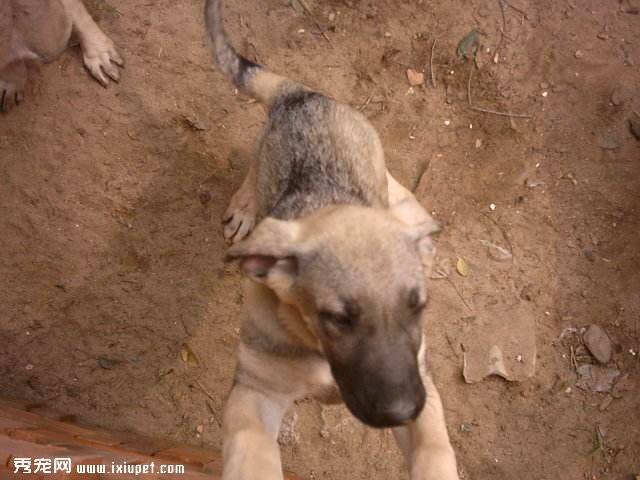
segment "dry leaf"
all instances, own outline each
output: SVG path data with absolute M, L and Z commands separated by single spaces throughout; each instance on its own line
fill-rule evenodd
M 488 251 L 489 256 L 495 260 L 500 261 L 506 261 L 511 260 L 513 256 L 511 252 L 504 248 L 498 245 L 486 240 L 480 240 L 480 243 L 486 247 Z
M 189 345 L 185 343 L 182 348 L 180 353 L 180 357 L 182 361 L 192 367 L 199 367 L 200 363 L 198 358 Z
M 411 86 L 416 86 L 423 85 L 424 83 L 424 74 L 420 72 L 418 72 L 412 69 L 407 69 L 406 73 L 408 81 Z
M 463 258 L 459 257 L 458 257 L 456 265 L 456 269 L 459 274 L 464 277 L 468 276 L 469 272 L 469 267 L 465 260 Z

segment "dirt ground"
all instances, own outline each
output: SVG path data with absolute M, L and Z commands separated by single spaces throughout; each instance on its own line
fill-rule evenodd
M 427 324 L 431 363 L 444 399 L 451 435 L 464 479 L 632 479 L 640 473 L 640 145 L 628 125 L 640 109 L 640 3 L 636 0 L 510 0 L 504 3 L 476 0 L 352 0 L 307 1 L 313 16 L 288 0 L 227 0 L 227 26 L 238 48 L 255 60 L 361 109 L 380 131 L 391 170 L 445 226 L 438 240 L 439 261 L 465 259 L 470 271 L 466 278 L 452 270 L 447 279 L 432 280 Z M 91 10 L 119 48 L 127 63 L 121 82 L 104 90 L 84 72 L 77 45 L 52 64 L 32 67 L 26 103 L 0 119 L 0 395 L 45 404 L 97 425 L 218 448 L 221 444 L 220 413 L 232 376 L 241 310 L 240 276 L 235 266 L 225 264 L 220 217 L 232 193 L 238 187 L 264 116 L 262 107 L 236 94 L 228 81 L 214 70 L 202 26 L 202 1 L 92 1 Z M 281 438 L 284 466 L 304 478 L 407 478 L 390 433 L 363 428 L 341 407 L 325 408 L 307 400 L 297 405 L 287 420 Z M 536 324 L 536 376 L 519 383 L 493 377 L 469 386 L 462 378 L 462 343 L 475 326 L 474 310 L 496 304 L 526 306 Z M 615 345 L 611 364 L 627 377 L 613 395 L 578 388 L 574 345 L 559 337 L 564 330 L 594 323 L 605 329 Z M 473 87 L 473 106 L 532 115 L 521 119 L 472 110 L 466 96 L 471 62 L 458 59 L 457 44 L 475 27 L 480 33 Z M 480 240 L 496 243 L 512 253 L 512 260 L 498 261 Z M 406 75 L 406 68 L 425 71 L 426 83 L 410 90 Z M 428 64 L 434 63 L 435 89 Z

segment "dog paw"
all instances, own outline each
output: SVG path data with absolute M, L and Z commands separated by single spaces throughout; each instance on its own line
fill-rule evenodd
M 0 79 L 0 112 L 8 112 L 15 106 L 22 102 L 24 98 L 24 91 L 21 85 Z
M 95 35 L 82 42 L 83 60 L 86 67 L 94 78 L 105 88 L 109 83 L 109 79 L 118 82 L 120 78 L 120 73 L 119 68 L 124 67 L 124 62 L 111 40 L 100 32 L 100 35 Z
M 224 227 L 223 234 L 227 243 L 232 244 L 244 239 L 252 230 L 255 225 L 256 213 L 255 201 L 253 197 L 246 195 L 240 190 L 233 196 L 229 206 L 223 216 L 223 221 Z

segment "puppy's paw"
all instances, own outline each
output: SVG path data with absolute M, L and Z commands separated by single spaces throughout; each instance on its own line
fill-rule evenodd
M 230 244 L 236 243 L 246 237 L 252 230 L 255 225 L 256 213 L 255 198 L 251 195 L 245 194 L 241 189 L 233 196 L 229 206 L 223 216 L 224 229 L 223 234 L 226 241 Z
M 24 95 L 23 85 L 18 84 L 0 79 L 0 112 L 8 112 L 15 106 L 22 102 Z
M 118 82 L 120 78 L 120 74 L 119 67 L 124 67 L 124 61 L 116 49 L 112 41 L 105 35 L 99 31 L 86 38 L 81 42 L 84 64 L 91 74 L 102 86 L 106 87 L 109 83 L 109 79 Z

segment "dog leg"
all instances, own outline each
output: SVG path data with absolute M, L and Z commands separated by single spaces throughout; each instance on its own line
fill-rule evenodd
M 61 0 L 73 24 L 73 29 L 77 33 L 83 53 L 83 58 L 85 66 L 97 81 L 106 87 L 109 82 L 109 78 L 117 82 L 120 76 L 118 66 L 122 67 L 124 64 L 111 39 L 107 37 L 93 20 L 80 0 Z
M 14 61 L 0 70 L 0 112 L 7 112 L 22 101 L 24 97 L 24 87 L 26 82 L 27 74 L 26 67 L 23 61 Z
M 459 480 L 454 452 L 449 440 L 440 396 L 429 374 L 421 372 L 427 395 L 427 399 L 424 407 L 417 419 L 407 426 L 393 429 L 396 440 L 403 453 L 410 472 L 410 480 Z
M 277 438 L 283 416 L 291 402 L 287 399 L 279 398 L 262 393 L 240 384 L 236 384 L 232 390 L 225 409 L 223 424 L 223 480 L 283 480 L 283 475 Z
M 252 230 L 255 224 L 257 209 L 256 189 L 257 175 L 257 159 L 253 158 L 250 163 L 248 172 L 241 186 L 233 196 L 228 207 L 223 216 L 224 230 L 224 237 L 227 242 L 231 244 L 239 241 L 246 237 Z

